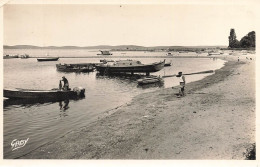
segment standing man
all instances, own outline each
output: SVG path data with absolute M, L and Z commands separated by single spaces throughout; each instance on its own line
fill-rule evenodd
M 65 77 L 64 75 L 62 78 L 63 83 L 64 81 L 63 90 L 67 90 L 65 91 L 69 90 L 69 85 L 68 81 Z
M 178 97 L 184 96 L 185 94 L 184 95 L 185 82 L 185 78 L 183 74 L 182 76 L 182 72 L 179 72 L 177 76 L 175 76 L 179 78 L 180 88 Z

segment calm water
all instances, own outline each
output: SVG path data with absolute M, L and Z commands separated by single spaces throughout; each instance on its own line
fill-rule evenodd
M 70 87 L 83 86 L 86 90 L 86 97 L 82 99 L 58 102 L 26 104 L 4 105 L 4 158 L 13 158 L 18 157 L 48 142 L 50 142 L 71 131 L 87 125 L 101 117 L 105 116 L 109 110 L 128 102 L 135 96 L 141 93 L 152 91 L 179 84 L 177 78 L 166 78 L 163 87 L 152 87 L 146 88 L 142 87 L 138 87 L 136 81 L 125 78 L 98 76 L 96 72 L 86 73 L 64 73 L 56 71 L 55 63 L 82 63 L 88 62 L 97 63 L 100 59 L 92 58 L 62 58 L 57 62 L 39 62 L 34 58 L 28 59 L 4 59 L 4 88 L 21 88 L 48 89 L 57 88 L 61 77 L 65 75 L 69 81 Z M 179 71 L 186 73 L 196 72 L 208 70 L 214 70 L 222 67 L 225 61 L 219 60 L 213 61 L 212 59 L 200 58 L 188 59 L 190 58 L 167 58 L 166 61 L 172 61 L 173 65 L 153 74 L 161 76 L 175 74 Z M 15 139 L 21 140 L 29 138 L 26 145 L 18 150 L 11 151 L 11 142 Z M 73 55 L 80 56 L 84 55 L 82 50 L 74 50 L 72 51 L 64 50 L 57 56 L 63 56 L 61 54 L 69 56 Z M 196 75 L 186 76 L 187 83 L 201 79 L 209 74 Z M 147 58 L 138 59 L 144 64 L 163 60 L 165 58 Z M 43 56 L 42 51 L 36 50 L 29 50 L 19 53 L 28 53 L 32 56 L 36 55 Z M 156 55 L 156 52 L 151 53 L 139 52 L 134 52 L 134 55 Z M 86 55 L 92 55 L 98 52 L 89 51 Z M 160 55 L 164 56 L 166 53 L 157 53 L 157 56 Z M 12 54 L 19 51 L 15 50 L 9 53 Z M 55 51 L 48 53 L 54 56 Z M 124 54 L 130 55 L 131 51 Z M 117 52 L 118 56 L 122 53 Z

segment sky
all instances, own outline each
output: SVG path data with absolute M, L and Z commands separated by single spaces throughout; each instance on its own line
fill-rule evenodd
M 80 5 L 74 4 L 43 4 L 34 5 L 30 4 L 6 4 L 3 9 L 4 45 L 25 45 L 48 46 L 84 46 L 107 45 L 130 45 L 153 46 L 174 46 L 223 45 L 227 46 L 230 29 L 234 27 L 238 41 L 249 32 L 256 30 L 256 16 L 255 12 L 250 6 L 244 5 L 226 5 L 220 4 L 216 5 L 180 4 L 153 5 L 149 4 L 124 4 L 104 5 L 86 4 Z

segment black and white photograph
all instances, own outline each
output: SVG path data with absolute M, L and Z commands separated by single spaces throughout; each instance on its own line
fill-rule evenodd
M 3 160 L 123 160 L 175 160 L 245 160 L 256 160 L 256 86 L 256 44 L 257 22 L 259 18 L 257 12 L 258 1 L 186 1 L 153 1 L 141 2 L 122 1 L 79 3 L 68 1 L 16 1 L 2 3 L 3 50 L 2 69 L 3 139 Z

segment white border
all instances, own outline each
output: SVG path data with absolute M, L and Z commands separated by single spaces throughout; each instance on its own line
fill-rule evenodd
M 257 156 L 257 160 L 253 161 L 239 160 L 234 161 L 230 160 L 158 160 L 93 160 L 3 160 L 3 125 L 0 131 L 1 131 L 1 144 L 2 148 L 0 152 L 1 159 L 0 166 L 24 166 L 28 167 L 37 165 L 38 166 L 61 166 L 62 164 L 63 167 L 80 165 L 81 166 L 107 166 L 111 167 L 118 166 L 148 166 L 152 167 L 165 166 L 181 166 L 179 167 L 188 166 L 200 167 L 203 166 L 218 167 L 222 166 L 233 167 L 255 167 L 259 165 L 259 156 Z M 256 12 L 257 16 L 256 23 L 257 23 L 256 36 L 256 43 L 259 44 L 259 38 L 258 34 L 260 29 L 259 25 L 260 21 L 259 12 L 260 8 L 260 1 L 256 0 L 192 0 L 150 0 L 84 0 L 8 0 L 0 0 L 0 28 L 0 44 L 3 46 L 3 5 L 6 4 L 156 4 L 181 4 L 204 5 L 233 5 L 231 4 L 240 5 L 245 5 L 250 7 Z M 259 81 L 259 73 L 260 67 L 258 66 L 260 58 L 256 58 L 256 113 L 258 113 L 258 103 Z M 3 91 L 3 62 L 1 58 L 0 64 L 1 68 L 0 69 L 1 77 L 2 77 L 0 86 Z M 259 136 L 257 130 L 256 135 L 257 151 L 257 155 L 260 155 L 258 149 L 259 151 L 258 142 Z M 258 130 L 260 124 L 258 120 L 260 114 L 257 114 L 257 118 L 256 125 Z M 3 111 L 0 118 L 1 123 L 3 123 Z M 3 53 L 3 47 L 0 48 L 0 53 L 4 54 Z M 1 100 L 0 104 L 3 110 L 3 101 Z M 3 97 L 3 93 L 1 90 L 1 97 Z M 258 53 L 258 44 L 257 46 L 257 55 Z

